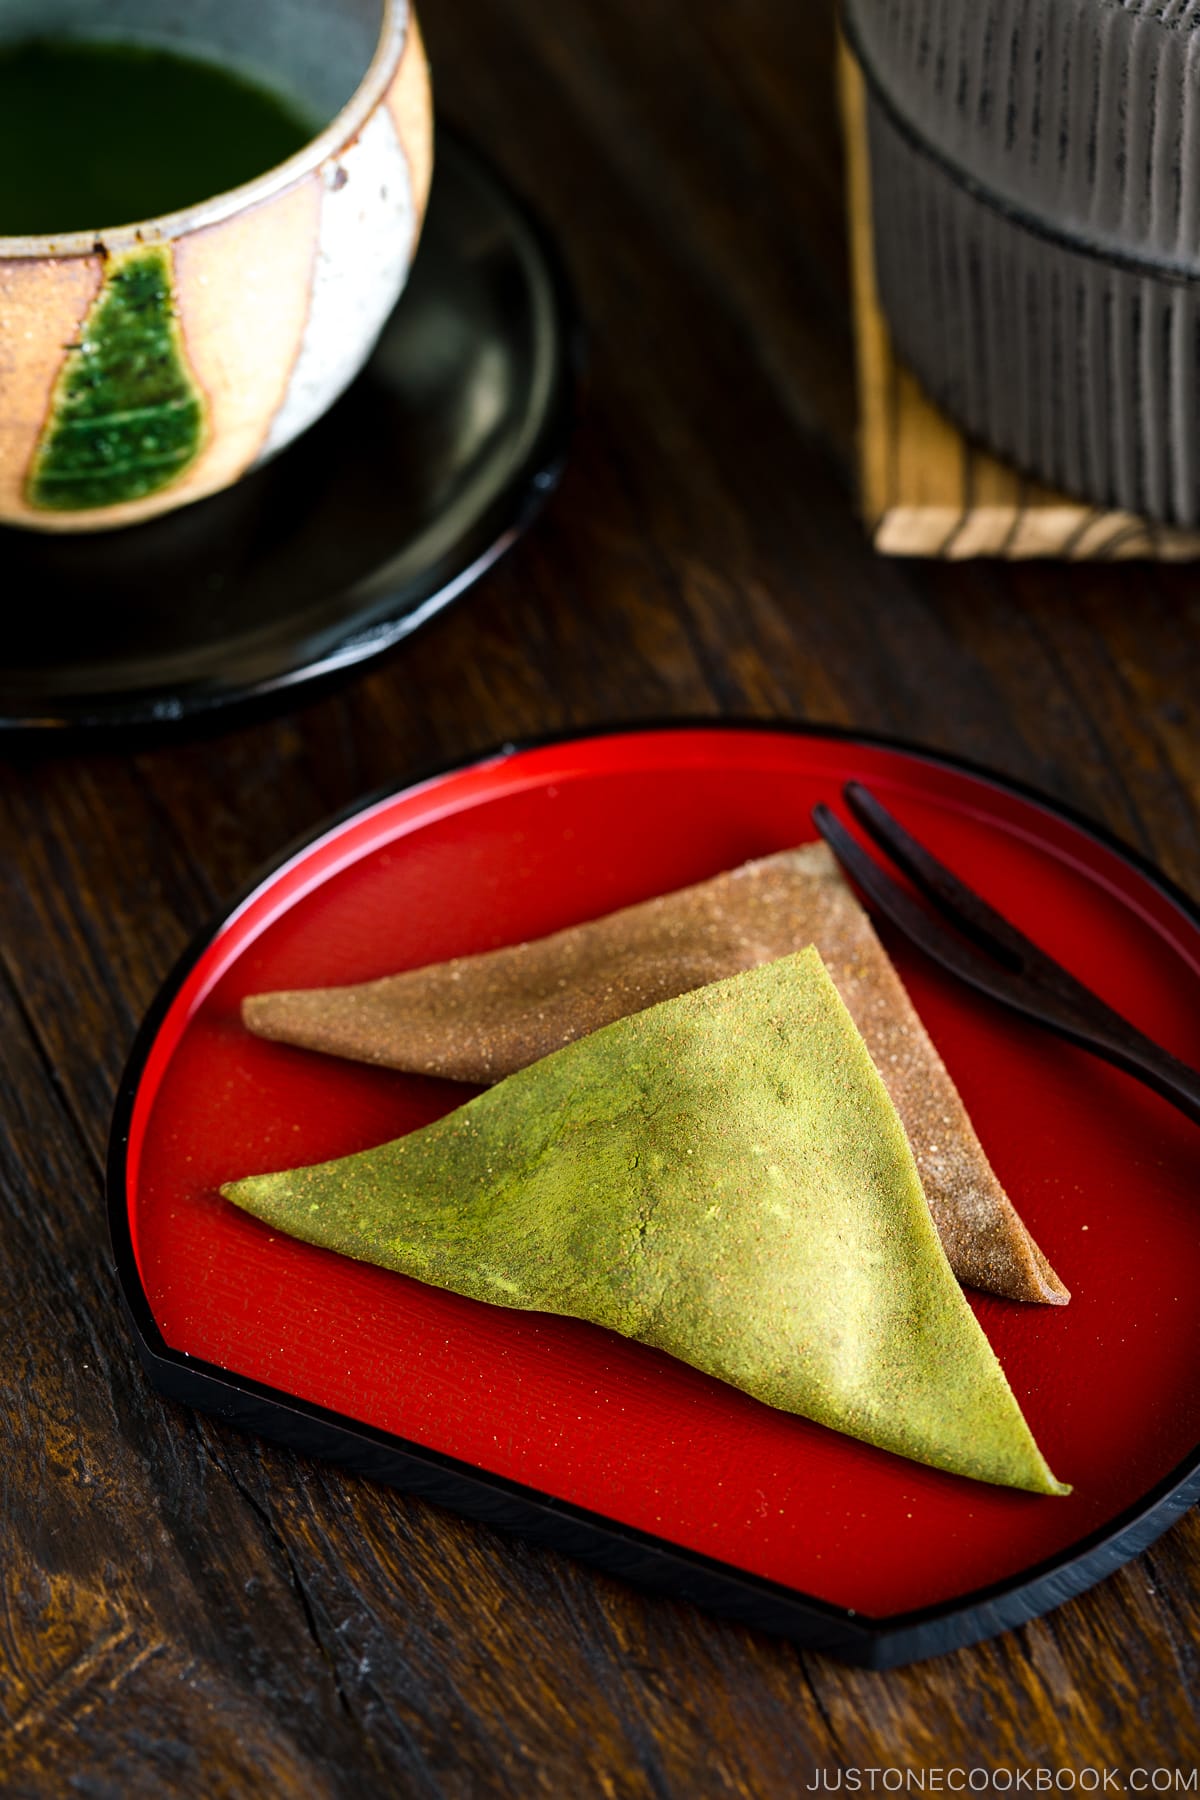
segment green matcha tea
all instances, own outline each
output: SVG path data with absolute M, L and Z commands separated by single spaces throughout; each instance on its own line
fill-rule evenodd
M 291 101 L 215 63 L 152 47 L 123 43 L 39 39 L 0 50 L 0 236 L 49 235 L 128 224 L 178 210 L 253 179 L 300 149 L 321 127 Z

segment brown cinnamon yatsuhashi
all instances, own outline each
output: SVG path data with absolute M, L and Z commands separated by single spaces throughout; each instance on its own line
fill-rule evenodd
M 258 995 L 244 1001 L 244 1022 L 261 1036 L 378 1065 L 477 1083 L 494 1083 L 572 1040 L 649 1006 L 815 944 L 869 1050 L 908 1134 L 931 1213 L 952 1267 L 962 1282 L 1006 1297 L 1061 1305 L 1070 1297 L 1011 1204 L 993 1171 L 953 1082 L 882 946 L 825 844 L 815 843 L 752 862 L 713 879 L 528 943 L 402 973 L 361 985 Z

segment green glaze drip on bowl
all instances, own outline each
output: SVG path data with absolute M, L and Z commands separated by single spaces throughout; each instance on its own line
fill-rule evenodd
M 195 460 L 206 438 L 205 402 L 188 366 L 174 304 L 170 249 L 157 245 L 110 261 L 105 283 L 90 310 L 77 343 L 70 347 L 55 389 L 50 414 L 37 449 L 27 485 L 29 505 L 45 510 L 70 511 L 106 507 L 138 499 L 170 485 Z

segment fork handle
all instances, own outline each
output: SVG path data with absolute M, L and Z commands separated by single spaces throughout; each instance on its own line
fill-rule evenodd
M 1200 1073 L 1176 1058 L 1117 1015 L 1112 1014 L 1113 1024 L 1099 1027 L 1094 1023 L 1058 1027 L 1064 1035 L 1145 1083 L 1193 1121 L 1200 1125 Z

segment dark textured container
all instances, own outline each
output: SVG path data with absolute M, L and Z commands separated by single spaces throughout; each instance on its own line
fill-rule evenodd
M 867 78 L 876 260 L 880 293 L 899 350 L 940 404 L 971 433 L 1042 479 L 1092 500 L 1191 527 L 1200 519 L 1200 0 L 846 0 L 846 30 Z

